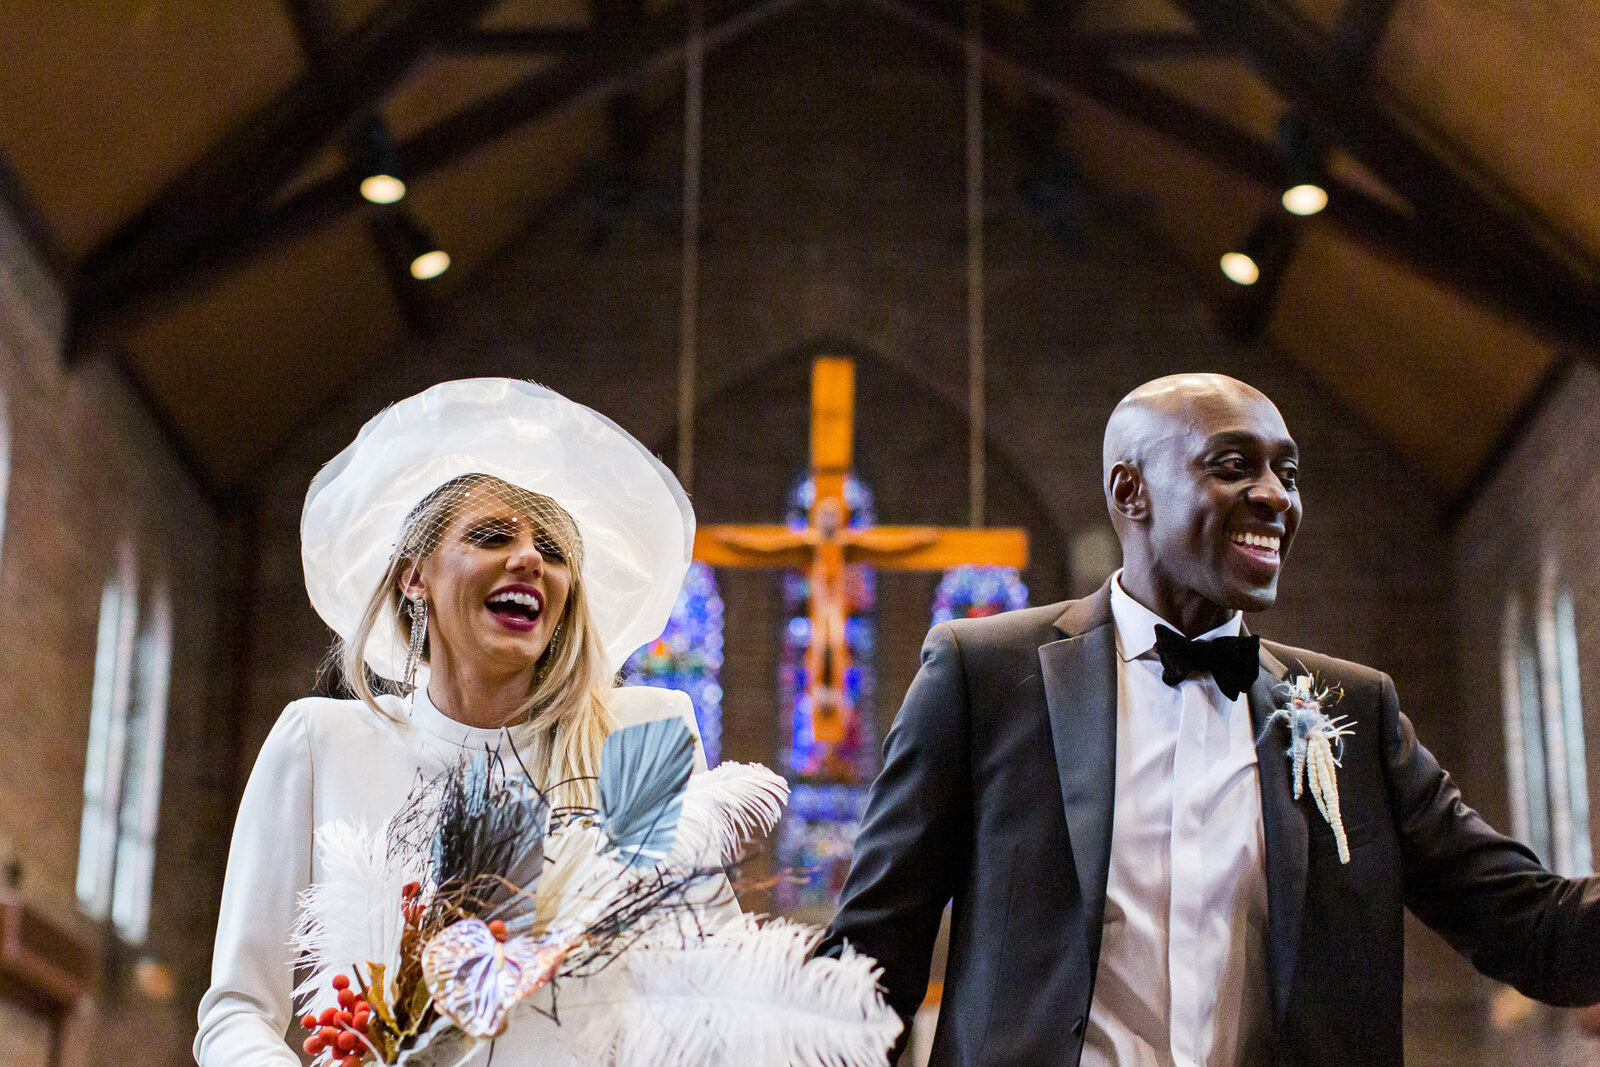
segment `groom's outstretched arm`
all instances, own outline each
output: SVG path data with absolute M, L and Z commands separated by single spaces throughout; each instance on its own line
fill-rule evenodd
M 873 786 L 839 910 L 818 947 L 818 955 L 836 955 L 845 942 L 879 961 L 889 1002 L 908 1027 L 926 992 L 932 949 L 945 906 L 964 879 L 970 860 L 972 832 L 968 692 L 961 650 L 950 627 L 942 624 L 931 631 L 923 644 L 921 668 L 913 681 L 886 740 L 884 766 Z
M 1465 803 L 1452 778 L 1418 741 L 1410 721 L 1400 712 L 1392 680 L 1383 675 L 1379 703 L 1385 770 L 1403 850 L 1407 906 L 1487 974 L 1510 984 L 1527 995 L 1552 1004 L 1571 1006 L 1600 1002 L 1600 877 L 1562 878 L 1544 868 L 1526 846 L 1497 832 Z

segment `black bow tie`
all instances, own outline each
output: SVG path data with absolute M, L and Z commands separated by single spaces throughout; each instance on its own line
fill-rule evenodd
M 1209 672 L 1224 695 L 1231 701 L 1253 684 L 1259 672 L 1259 636 L 1253 635 L 1192 640 L 1164 625 L 1156 625 L 1156 650 L 1163 667 L 1163 681 L 1174 688 L 1192 674 Z

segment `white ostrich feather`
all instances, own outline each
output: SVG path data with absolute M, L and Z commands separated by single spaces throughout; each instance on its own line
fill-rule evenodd
M 601 915 L 627 883 L 627 868 L 610 854 L 610 841 L 599 827 L 572 823 L 549 835 L 545 842 L 545 869 L 537 884 L 533 929 L 582 929 Z
M 873 960 L 846 949 L 841 959 L 806 959 L 818 933 L 809 927 L 777 921 L 761 925 L 746 916 L 701 939 L 666 946 L 657 943 L 628 952 L 624 958 L 629 981 L 613 1010 L 589 1021 L 578 1041 L 584 1063 L 636 1067 L 883 1067 L 887 1052 L 902 1028 L 898 1016 L 887 1006 L 877 985 L 879 972 Z
M 677 836 L 667 862 L 678 867 L 720 867 L 736 860 L 748 838 L 770 832 L 779 819 L 789 791 L 787 781 L 762 765 L 727 762 L 709 771 L 690 778 L 679 815 Z
M 311 972 L 293 993 L 304 1009 L 318 1011 L 337 1002 L 330 982 L 333 975 L 357 967 L 362 984 L 371 984 L 371 963 L 385 966 L 387 993 L 393 995 L 392 976 L 397 973 L 403 922 L 400 893 L 405 883 L 422 878 L 421 866 L 389 861 L 386 829 L 369 830 L 365 823 L 336 820 L 319 826 L 315 833 L 315 845 L 322 869 L 322 879 L 301 893 L 298 919 L 291 943 L 311 964 Z

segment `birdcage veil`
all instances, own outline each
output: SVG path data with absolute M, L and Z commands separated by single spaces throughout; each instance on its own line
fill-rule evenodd
M 309 598 L 321 617 L 346 642 L 356 635 L 373 594 L 398 558 L 427 551 L 464 504 L 489 494 L 512 514 L 532 520 L 548 546 L 565 555 L 579 581 L 609 669 L 618 669 L 634 649 L 657 636 L 666 624 L 690 557 L 695 520 L 687 498 L 674 476 L 637 441 L 605 416 L 532 382 L 487 378 L 444 382 L 381 411 L 311 482 L 302 517 L 302 556 Z M 402 597 L 388 599 L 362 651 L 367 667 L 383 679 L 400 680 L 404 670 L 409 630 Z

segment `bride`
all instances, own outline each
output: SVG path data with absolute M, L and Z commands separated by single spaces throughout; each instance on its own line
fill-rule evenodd
M 284 1039 L 294 1020 L 295 959 L 290 943 L 299 895 L 322 878 L 314 830 L 333 819 L 379 827 L 402 806 L 415 783 L 457 765 L 463 753 L 513 748 L 536 782 L 566 791 L 555 803 L 588 804 L 605 739 L 614 729 L 656 719 L 680 717 L 695 735 L 695 770 L 706 769 L 690 700 L 674 690 L 613 687 L 612 677 L 630 652 L 664 628 L 689 559 L 695 524 L 688 500 L 673 475 L 629 435 L 602 416 L 537 385 L 501 379 L 476 379 L 440 384 L 383 411 L 311 482 L 302 519 L 303 562 L 310 602 L 338 636 L 343 677 L 355 699 L 304 698 L 287 705 L 257 758 L 237 814 L 219 917 L 211 986 L 201 1001 L 194 1053 L 200 1067 L 295 1067 L 301 1061 Z M 526 1033 L 513 1044 L 538 1060 L 538 1044 Z M 502 1051 L 502 1062 L 528 1062 L 527 1053 Z

